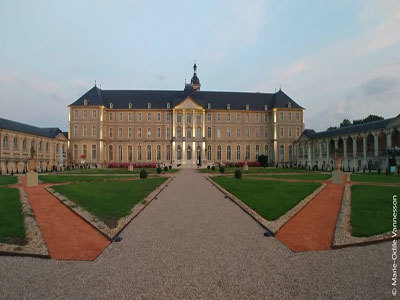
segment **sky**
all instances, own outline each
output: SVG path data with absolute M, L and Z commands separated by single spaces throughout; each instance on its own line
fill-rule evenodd
M 190 81 L 193 63 L 196 59 L 202 90 L 217 91 L 275 92 L 279 87 L 295 101 L 306 109 L 305 116 L 306 127 L 320 131 L 339 124 L 344 118 L 359 119 L 373 113 L 388 118 L 400 114 L 400 0 L 367 1 L 315 1 L 311 0 L 235 1 L 36 1 L 1 0 L 0 5 L 0 117 L 38 126 L 68 129 L 68 106 L 96 84 L 103 89 L 150 89 L 183 90 L 185 80 Z

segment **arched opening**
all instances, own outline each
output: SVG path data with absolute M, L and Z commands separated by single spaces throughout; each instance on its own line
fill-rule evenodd
M 350 137 L 349 136 L 346 140 L 346 153 L 347 157 L 353 157 L 353 139 Z
M 217 160 L 220 161 L 222 160 L 222 149 L 221 145 L 218 145 L 217 148 Z
M 166 147 L 166 160 L 169 161 L 171 160 L 171 147 L 172 146 L 168 145 Z
M 386 156 L 387 154 L 387 137 L 385 133 L 384 132 L 380 132 L 378 136 L 378 155 L 381 156 Z
M 152 160 L 152 156 L 151 145 L 147 145 L 147 161 L 151 161 Z
M 118 156 L 119 162 L 122 162 L 123 160 L 123 149 L 122 145 L 119 145 L 118 148 Z
M 130 144 L 128 147 L 128 161 L 131 162 L 132 162 L 133 158 L 133 148 Z
M 201 162 L 201 148 L 199 145 L 197 148 L 197 162 L 200 166 Z
M 191 160 L 192 158 L 192 150 L 191 146 L 188 146 L 187 149 L 187 160 Z
M 335 143 L 333 139 L 331 139 L 329 143 L 329 155 L 331 158 L 334 157 L 335 153 Z
M 231 161 L 231 147 L 229 144 L 226 149 L 226 159 L 229 161 Z
M 288 148 L 289 161 L 292 162 L 293 160 L 293 146 L 291 145 L 289 145 Z
M 207 148 L 207 160 L 210 161 L 212 160 L 212 150 L 211 145 L 208 145 Z
M 160 161 L 161 159 L 161 146 L 159 145 L 157 145 L 156 152 L 156 157 L 157 161 Z
M 369 135 L 368 133 L 367 140 L 367 148 L 366 146 L 367 152 L 367 156 L 373 156 L 375 155 L 374 142 L 374 136 L 370 133 Z
M 359 134 L 356 139 L 356 156 L 359 157 L 363 157 L 363 139 Z
M 344 142 L 342 138 L 339 138 L 338 140 L 338 144 L 339 156 L 342 157 L 343 157 L 344 151 Z
M 113 160 L 113 146 L 111 145 L 109 145 L 109 162 L 112 162 Z
M 182 160 L 182 150 L 180 146 L 178 146 L 177 149 L 177 160 Z
M 391 143 L 392 147 L 400 147 L 400 135 L 398 130 L 396 129 L 392 132 L 391 137 Z

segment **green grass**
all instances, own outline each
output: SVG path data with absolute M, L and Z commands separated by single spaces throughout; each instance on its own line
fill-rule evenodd
M 19 193 L 18 189 L 14 188 L 0 188 L 0 242 L 8 241 L 11 242 L 17 239 L 25 239 L 25 229 L 23 224 L 23 220 L 21 204 L 19 198 Z
M 351 215 L 352 235 L 358 237 L 366 237 L 388 232 L 393 230 L 393 196 L 395 195 L 400 196 L 400 187 L 367 186 L 361 185 L 352 186 Z M 398 207 L 400 210 L 400 202 L 398 197 Z
M 15 176 L 0 176 L 0 185 L 3 185 L 14 184 L 18 182 L 18 178 Z
M 134 176 L 114 176 L 110 175 L 106 176 L 82 176 L 76 175 L 78 176 L 58 175 L 39 175 L 39 180 L 40 180 L 45 183 L 55 183 L 76 182 L 98 182 L 106 180 L 111 180 L 131 178 L 138 178 L 138 174 L 130 174 Z
M 327 180 L 331 178 L 333 176 L 330 174 L 322 174 L 314 173 L 310 174 L 306 173 L 307 174 L 283 174 L 281 175 L 277 174 L 273 174 L 258 176 L 259 177 L 274 178 L 279 179 L 277 178 L 287 179 L 306 180 Z
M 351 177 L 351 181 L 362 182 L 368 182 L 387 183 L 400 183 L 400 176 L 395 174 L 387 175 L 383 173 L 379 175 L 375 173 L 367 173 L 363 174 L 352 174 Z
M 238 179 L 220 176 L 218 177 L 213 177 L 212 179 L 253 209 L 264 218 L 272 221 L 277 219 L 291 209 L 300 201 L 310 194 L 321 185 L 318 183 L 305 183 L 289 182 L 271 181 L 247 179 Z
M 156 168 L 134 168 L 133 171 L 129 171 L 128 169 L 124 168 L 105 168 L 103 169 L 82 169 L 58 172 L 58 173 L 67 174 L 136 174 L 140 173 L 140 171 L 144 169 L 150 174 L 156 173 Z M 178 169 L 172 169 L 165 172 L 162 167 L 162 173 L 174 173 L 178 171 L 180 170 Z
M 145 180 L 121 181 L 106 182 L 107 184 L 97 182 L 87 183 L 79 183 L 67 185 L 54 186 L 53 189 L 71 200 L 100 219 L 104 221 L 111 218 L 117 220 L 130 213 L 132 207 L 142 200 L 156 188 L 164 182 L 167 178 L 149 178 Z
M 240 169 L 241 170 L 243 174 L 254 174 L 275 173 L 319 173 L 302 169 L 278 168 L 271 168 L 253 167 L 249 167 L 248 171 L 244 171 L 243 168 L 227 167 L 225 167 L 225 173 L 234 173 L 236 169 Z M 210 169 L 198 169 L 203 173 L 220 173 L 218 168 L 217 166 L 215 172 Z

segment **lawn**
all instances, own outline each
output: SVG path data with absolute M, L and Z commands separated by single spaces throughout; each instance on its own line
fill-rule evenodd
M 144 169 L 150 174 L 156 173 L 156 168 L 134 168 L 133 171 L 130 171 L 126 168 L 106 168 L 102 169 L 82 169 L 58 172 L 58 173 L 69 174 L 136 174 L 140 173 L 140 171 Z M 180 170 L 178 169 L 170 169 L 166 172 L 162 167 L 162 173 L 174 173 L 178 171 Z
M 383 173 L 379 175 L 375 173 L 367 173 L 363 174 L 352 174 L 351 177 L 351 181 L 362 182 L 369 182 L 388 183 L 400 183 L 400 176 L 395 174 L 387 175 Z
M 0 185 L 3 185 L 14 184 L 18 182 L 18 178 L 15 176 L 0 176 Z
M 234 173 L 236 169 L 240 169 L 241 170 L 243 174 L 254 174 L 275 173 L 319 173 L 302 169 L 278 168 L 268 167 L 270 168 L 254 167 L 249 167 L 248 171 L 244 171 L 243 168 L 227 167 L 225 167 L 225 173 Z M 203 173 L 220 173 L 219 169 L 217 166 L 216 168 L 213 172 L 211 169 L 198 169 Z
M 25 229 L 23 224 L 23 220 L 21 204 L 19 198 L 19 193 L 18 189 L 14 188 L 0 188 L 0 242 L 6 242 L 16 244 L 23 244 L 25 236 Z
M 271 181 L 247 179 L 238 179 L 220 176 L 211 178 L 231 193 L 236 196 L 266 219 L 272 221 L 277 219 L 291 209 L 299 202 L 318 188 L 322 184 L 316 183 L 303 183 L 291 182 Z
M 54 175 L 39 175 L 39 180 L 45 183 L 55 183 L 76 182 L 98 182 L 108 180 L 126 179 L 128 178 L 132 179 L 133 178 L 138 178 L 138 174 L 130 174 L 133 176 L 111 176 L 113 175 L 105 176 L 82 176 Z
M 257 177 L 276 178 L 288 179 L 305 180 L 327 180 L 331 178 L 332 176 L 331 174 L 313 173 L 307 173 L 303 174 L 281 174 L 283 175 L 278 174 L 260 175 L 262 176 L 257 175 Z
M 99 182 L 83 183 L 79 183 L 67 185 L 54 186 L 53 189 L 71 200 L 103 221 L 111 227 L 115 227 L 117 223 L 118 219 L 129 214 L 133 206 L 140 202 L 168 178 L 149 178 L 145 180 L 123 181 L 115 181 L 104 184 Z
M 366 237 L 388 232 L 392 230 L 393 224 L 393 196 L 395 195 L 400 196 L 400 187 L 389 187 L 356 185 L 352 186 L 351 213 L 352 235 L 358 237 Z M 398 206 L 400 208 L 399 203 Z

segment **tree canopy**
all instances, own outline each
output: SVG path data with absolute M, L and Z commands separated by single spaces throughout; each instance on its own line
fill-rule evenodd
M 369 116 L 363 119 L 360 119 L 351 121 L 348 119 L 347 118 L 342 121 L 339 126 L 340 126 L 340 128 L 346 127 L 359 124 L 363 124 L 384 119 L 382 116 L 374 115 L 370 114 Z M 331 130 L 336 129 L 339 127 L 333 126 L 332 126 L 327 129 L 328 131 Z

